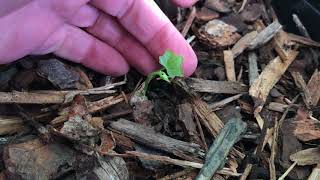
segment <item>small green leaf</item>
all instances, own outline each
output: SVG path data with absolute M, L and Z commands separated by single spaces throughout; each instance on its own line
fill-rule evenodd
M 166 51 L 163 56 L 160 56 L 160 64 L 165 68 L 167 72 L 169 77 L 171 78 L 178 77 L 183 77 L 183 72 L 182 67 L 183 57 L 181 56 L 179 56 L 170 51 Z
M 152 79 L 156 78 L 158 76 L 161 78 L 159 79 L 166 81 L 170 83 L 170 82 L 169 78 L 167 74 L 161 70 L 153 72 L 148 75 L 146 80 L 145 81 L 144 90 L 144 94 L 146 94 L 146 92 L 148 89 L 148 87 Z
M 170 83 L 169 77 L 168 76 L 165 72 L 161 71 L 160 70 L 158 74 L 160 78 L 160 79 L 166 81 Z

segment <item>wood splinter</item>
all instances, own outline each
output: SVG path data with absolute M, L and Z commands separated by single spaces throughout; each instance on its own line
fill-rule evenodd
M 228 81 L 236 81 L 236 76 L 234 63 L 234 59 L 232 51 L 228 50 L 223 52 L 224 54 L 224 58 L 225 68 L 226 74 Z
M 270 91 L 274 86 L 280 79 L 281 77 L 285 72 L 289 66 L 295 59 L 297 56 L 299 52 L 297 51 L 291 50 L 288 54 L 288 60 L 286 61 L 282 61 L 280 57 L 277 57 L 269 62 L 269 63 L 264 69 L 257 79 L 254 82 L 251 86 L 249 90 L 249 93 L 254 100 L 255 102 L 255 109 L 254 114 L 257 115 L 262 109 L 268 96 Z

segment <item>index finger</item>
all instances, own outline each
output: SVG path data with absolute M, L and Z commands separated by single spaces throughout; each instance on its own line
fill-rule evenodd
M 180 33 L 156 4 L 153 0 L 116 0 L 118 1 L 110 0 L 92 0 L 92 4 L 98 8 L 111 15 L 116 17 L 120 23 L 124 27 L 137 39 L 143 44 L 156 59 L 161 55 L 167 50 L 170 50 L 184 57 L 183 67 L 185 75 L 188 76 L 192 74 L 195 70 L 197 65 L 197 59 L 195 54 L 191 47 L 182 36 Z

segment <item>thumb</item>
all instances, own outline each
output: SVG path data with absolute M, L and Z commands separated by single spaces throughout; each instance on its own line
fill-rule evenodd
M 189 7 L 196 3 L 196 2 L 200 0 L 171 0 L 172 2 L 178 6 L 183 7 Z

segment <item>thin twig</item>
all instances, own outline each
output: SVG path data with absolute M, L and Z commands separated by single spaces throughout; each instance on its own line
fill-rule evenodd
M 244 10 L 245 7 L 247 3 L 247 0 L 243 0 L 242 4 L 239 10 L 238 9 L 238 13 L 239 13 Z
M 21 104 L 59 104 L 66 103 L 72 101 L 73 97 L 77 95 L 84 95 L 101 94 L 105 94 L 114 93 L 117 91 L 113 90 L 109 90 L 111 89 L 117 86 L 118 86 L 122 85 L 126 83 L 126 81 L 122 81 L 120 82 L 96 88 L 85 90 L 81 90 L 59 91 L 51 91 L 53 90 L 45 91 L 20 92 L 15 91 L 11 92 L 0 92 L 0 104 L 14 104 L 12 103 Z
M 214 109 L 212 110 L 217 110 L 217 109 L 222 107 L 233 101 L 234 101 L 240 98 L 243 94 L 238 94 L 233 96 L 232 96 L 222 100 L 218 102 L 212 103 L 214 104 L 209 104 L 209 108 Z
M 281 177 L 280 176 L 278 180 L 284 180 L 285 178 L 297 164 L 297 162 L 294 162 L 287 170 Z
M 196 121 L 197 127 L 198 127 L 201 139 L 202 142 L 206 151 L 208 151 L 208 146 L 205 140 L 205 139 L 202 127 L 201 126 L 200 121 L 197 115 L 195 113 L 195 117 L 194 115 Z
M 305 27 L 299 18 L 296 14 L 291 15 L 293 16 L 293 20 L 297 26 L 298 29 L 302 35 L 306 37 L 311 39 L 310 35 Z M 314 62 L 316 65 L 317 67 L 319 63 L 318 59 L 318 56 L 314 50 L 315 49 L 310 48 L 310 51 L 313 57 Z
M 270 179 L 271 180 L 276 180 L 276 170 L 274 161 L 276 156 L 277 148 L 278 148 L 277 145 L 277 139 L 278 131 L 274 131 L 273 140 L 273 144 L 271 149 L 271 153 L 269 163 Z M 278 130 L 279 125 L 278 121 L 275 121 L 274 129 L 277 129 Z
M 137 157 L 142 158 L 147 160 L 158 161 L 167 164 L 171 164 L 183 167 L 189 167 L 199 169 L 203 167 L 203 164 L 201 163 L 194 162 L 175 159 L 165 156 L 156 155 L 150 154 L 145 153 L 136 151 L 126 151 L 126 153 L 125 154 L 109 153 L 104 155 L 123 157 Z M 227 168 L 223 168 L 222 170 L 216 172 L 219 174 L 233 176 L 239 177 L 241 174 L 232 172 L 231 170 Z
M 310 36 L 307 30 L 299 18 L 296 14 L 293 14 L 292 17 L 293 17 L 293 21 L 294 21 L 297 27 L 303 36 L 310 38 Z
M 41 135 L 40 138 L 46 142 L 48 142 L 50 139 L 50 131 L 49 133 L 48 129 L 38 122 L 34 120 L 34 118 L 19 105 L 15 104 L 17 105 L 15 105 L 18 111 L 18 112 L 22 118 L 22 119 L 25 123 L 33 128 Z
M 243 73 L 243 69 L 244 69 L 242 65 L 240 68 L 240 70 L 237 76 L 237 82 L 241 82 L 242 77 Z
M 298 99 L 299 95 L 297 95 L 291 102 L 286 110 L 283 114 L 279 121 L 275 121 L 274 131 L 273 138 L 271 153 L 270 158 L 269 165 L 270 175 L 270 179 L 272 180 L 276 180 L 276 172 L 274 160 L 275 160 L 276 155 L 278 147 L 278 143 L 277 145 L 278 140 L 279 130 L 283 123 L 289 111 L 289 110 L 297 99 Z
M 190 44 L 191 44 L 196 37 L 197 36 L 193 35 L 189 37 L 186 41 Z
M 257 62 L 258 58 L 256 53 L 254 52 L 249 52 L 248 56 L 249 70 L 249 84 L 252 85 L 254 81 L 258 78 L 259 74 L 258 70 L 258 66 Z
M 244 172 L 240 178 L 240 180 L 246 180 L 250 173 L 252 169 L 253 165 L 251 164 L 247 164 L 247 165 Z
M 236 81 L 236 76 L 234 62 L 234 58 L 233 54 L 231 50 L 227 50 L 223 51 L 224 55 L 224 61 L 226 74 L 228 81 Z
M 196 16 L 196 8 L 194 7 L 193 6 L 190 14 L 183 29 L 181 35 L 182 33 L 183 37 L 186 37 L 187 34 Z

